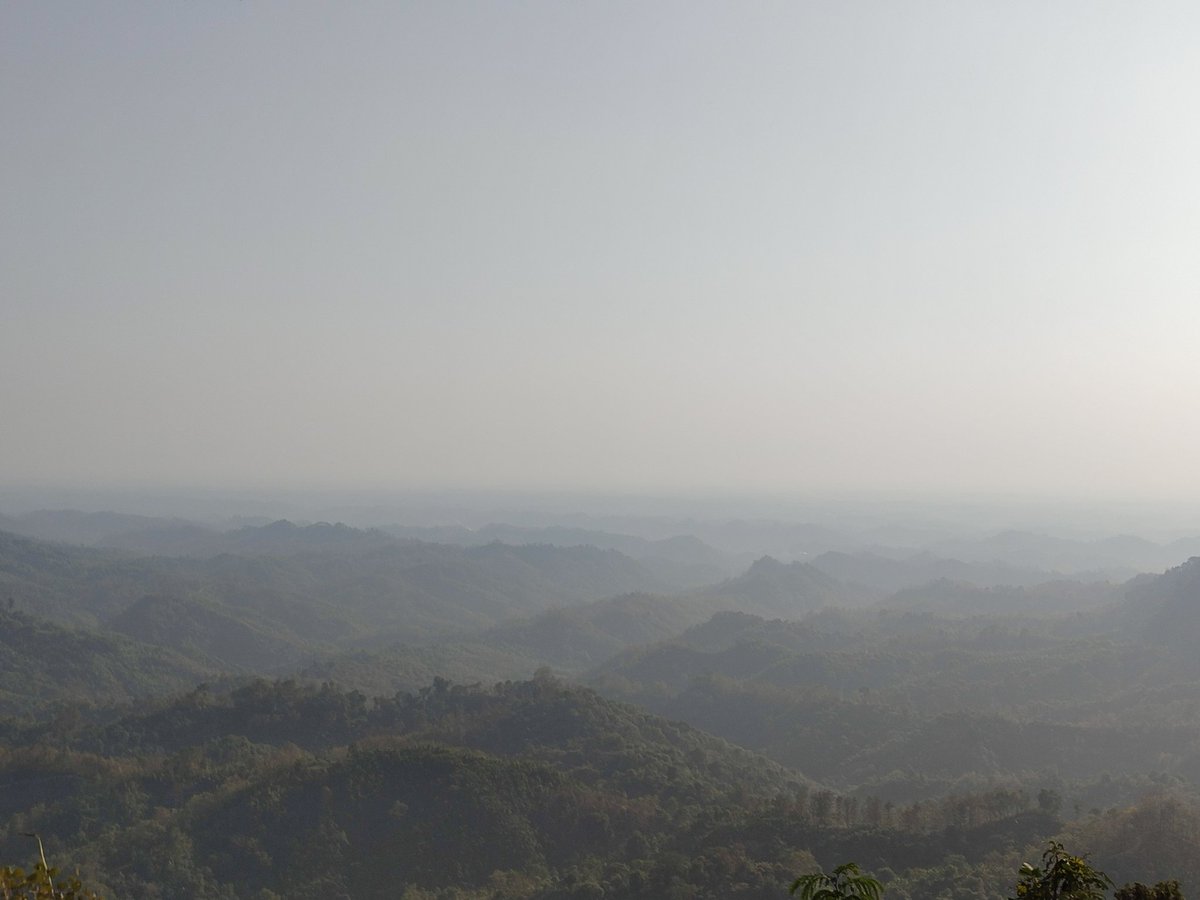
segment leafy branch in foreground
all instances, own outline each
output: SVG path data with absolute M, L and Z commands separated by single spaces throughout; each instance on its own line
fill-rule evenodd
M 804 875 L 794 881 L 790 888 L 790 893 L 799 896 L 800 900 L 882 900 L 882 884 L 872 877 L 862 874 L 855 863 L 849 862 L 838 866 L 829 875 L 821 872 Z
M 33 871 L 28 874 L 18 867 L 0 867 L 0 900 L 103 900 L 100 896 L 84 888 L 78 878 L 64 878 L 56 885 L 54 880 L 58 873 L 57 869 L 51 868 L 47 863 L 43 844 L 39 835 L 31 832 L 21 832 L 22 836 L 34 838 L 38 843 L 39 859 Z
M 28 874 L 18 867 L 0 867 L 0 900 L 103 900 L 99 895 L 83 887 L 78 878 L 68 877 L 60 878 L 57 885 L 54 880 L 58 875 L 57 870 L 48 868 L 40 860 L 33 871 Z
M 1085 857 L 1069 854 L 1060 842 L 1051 841 L 1043 855 L 1041 869 L 1025 862 L 1021 867 L 1014 900 L 1102 900 L 1113 884 L 1107 875 L 1091 866 Z

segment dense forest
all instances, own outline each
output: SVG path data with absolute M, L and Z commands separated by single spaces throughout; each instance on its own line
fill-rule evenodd
M 788 560 L 746 554 L 747 533 L 794 540 L 795 530 L 726 526 L 716 547 L 695 534 L 660 537 L 568 528 L 372 529 L 281 521 L 220 529 L 178 520 L 58 512 L 3 518 L 0 534 L 0 860 L 32 868 L 42 847 L 50 862 L 106 897 L 781 898 L 797 876 L 854 860 L 878 879 L 888 898 L 1007 898 L 1019 870 L 1053 839 L 1084 851 L 1118 883 L 1179 880 L 1185 893 L 1200 886 L 1200 668 L 1192 647 L 1200 632 L 1200 558 L 1136 575 L 1137 563 L 1181 549 L 1138 542 L 1084 544 L 1009 535 L 929 548 L 817 546 Z

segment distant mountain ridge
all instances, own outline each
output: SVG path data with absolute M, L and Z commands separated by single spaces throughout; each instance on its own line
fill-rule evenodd
M 271 674 L 336 655 L 402 643 L 420 646 L 455 636 L 468 637 L 510 621 L 611 596 L 663 589 L 664 585 L 640 563 L 614 551 L 590 547 L 512 546 L 495 543 L 473 548 L 401 542 L 381 533 L 327 525 L 303 526 L 280 521 L 260 528 L 241 529 L 233 535 L 243 552 L 204 557 L 136 557 L 127 552 L 55 544 L 0 531 L 0 603 L 62 627 L 85 626 L 147 652 L 154 648 L 172 654 L 178 666 L 192 668 L 198 680 L 220 671 Z M 511 660 L 512 654 L 486 649 L 481 653 L 453 651 L 464 665 L 453 670 L 460 674 L 529 675 L 530 666 Z M 424 682 L 441 671 L 418 666 L 399 669 Z M 419 655 L 432 665 L 438 654 L 422 650 Z M 489 662 L 480 669 L 470 661 L 472 656 Z
M 944 580 L 972 584 L 980 587 L 1009 586 L 1030 586 L 1063 578 L 1054 571 L 1023 567 L 1000 561 L 981 561 L 969 562 L 922 553 L 910 556 L 889 556 L 869 551 L 846 552 L 832 551 L 812 559 L 811 565 L 848 584 L 861 585 L 883 593 L 889 593 Z M 1074 580 L 1103 580 L 1099 573 L 1075 573 Z
M 811 564 L 801 562 L 783 563 L 768 555 L 758 559 L 743 575 L 694 593 L 697 597 L 720 601 L 725 609 L 740 609 L 760 615 L 792 619 L 825 606 L 854 606 L 867 602 L 871 595 L 849 587 Z
M 1181 538 L 1166 544 L 1158 544 L 1134 535 L 1119 535 L 1091 541 L 1067 539 L 1024 531 L 1007 530 L 982 538 L 941 541 L 927 548 L 931 553 L 971 563 L 1004 562 L 1011 565 L 1070 575 L 1089 572 L 1107 575 L 1118 579 L 1127 578 L 1139 572 L 1160 572 L 1184 559 L 1200 553 L 1200 537 Z

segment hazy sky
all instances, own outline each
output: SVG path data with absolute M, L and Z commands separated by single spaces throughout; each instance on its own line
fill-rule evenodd
M 1200 8 L 1192 3 L 1007 2 L 553 3 L 27 2 L 0 3 L 0 478 L 9 483 L 366 485 L 731 490 L 881 488 L 1200 496 Z

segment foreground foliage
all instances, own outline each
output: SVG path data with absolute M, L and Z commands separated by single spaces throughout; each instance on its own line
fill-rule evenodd
M 799 877 L 791 885 L 789 893 L 800 896 L 800 900 L 881 900 L 883 888 L 880 882 L 870 876 L 862 874 L 855 863 L 850 862 L 838 866 L 830 874 L 815 873 Z
M 1113 885 L 1107 875 L 1097 870 L 1083 857 L 1068 853 L 1060 842 L 1051 841 L 1042 858 L 1042 866 L 1038 868 L 1029 863 L 1022 864 L 1020 877 L 1016 889 L 1017 900 L 1102 900 Z
M 1093 867 L 1086 857 L 1068 853 L 1061 842 L 1051 840 L 1043 854 L 1041 868 L 1026 862 L 1021 865 L 1014 900 L 1104 900 L 1114 884 L 1105 873 Z M 841 864 L 829 874 L 818 872 L 800 876 L 791 886 L 790 893 L 799 895 L 802 900 L 883 900 L 883 885 L 871 876 L 863 874 L 854 862 Z M 1113 900 L 1184 900 L 1178 881 L 1158 882 L 1152 888 L 1140 883 L 1128 884 L 1115 892 Z
M 20 867 L 0 867 L 0 900 L 102 900 L 99 895 L 85 888 L 77 877 L 61 876 L 55 868 L 47 868 L 44 863 L 39 862 L 31 873 L 26 874 Z

